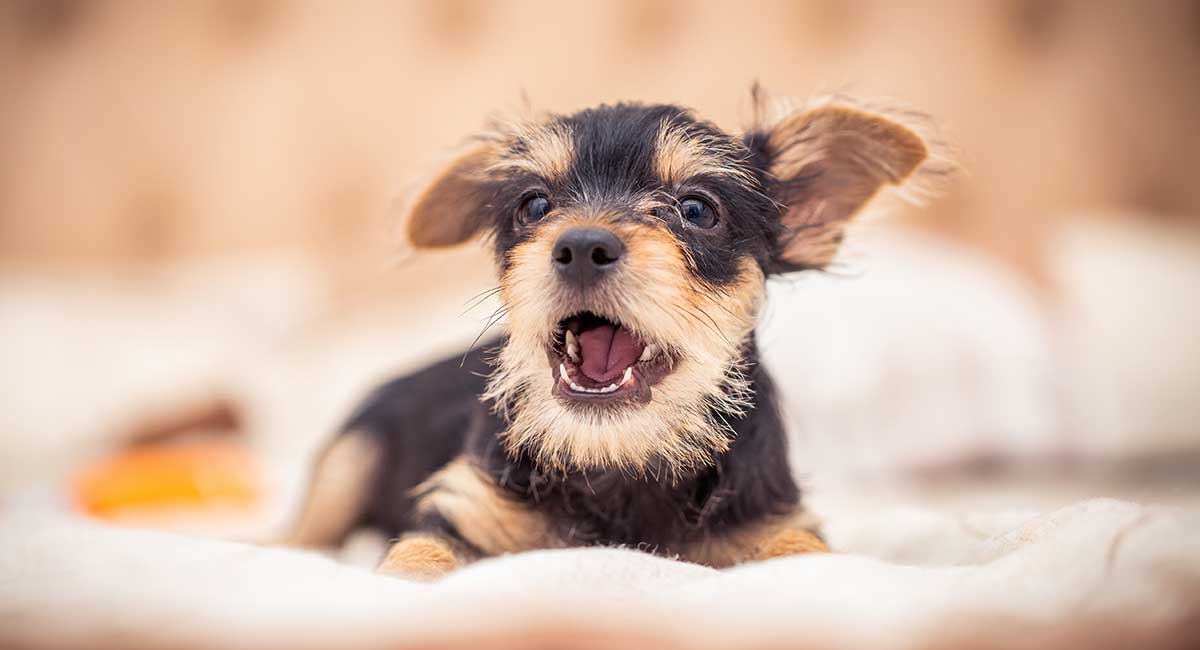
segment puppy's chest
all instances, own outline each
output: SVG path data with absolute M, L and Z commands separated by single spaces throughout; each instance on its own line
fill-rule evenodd
M 716 567 L 730 566 L 754 557 L 764 539 L 793 524 L 796 512 L 783 516 L 746 508 L 736 495 L 712 476 L 674 485 L 635 480 L 589 476 L 556 484 L 546 484 L 535 499 L 531 496 L 525 507 L 544 523 L 542 547 L 621 546 Z
M 618 545 L 672 552 L 710 532 L 717 520 L 714 506 L 720 501 L 712 499 L 716 490 L 715 480 L 703 477 L 676 484 L 661 483 L 651 479 L 630 478 L 615 471 L 554 477 L 547 477 L 534 473 L 527 485 L 506 490 L 508 497 L 520 500 L 525 507 L 545 521 L 547 530 L 559 544 L 567 546 Z
M 730 566 L 753 556 L 764 537 L 785 528 L 800 511 L 796 500 L 783 495 L 758 502 L 751 497 L 762 490 L 738 490 L 717 467 L 702 475 L 682 482 L 662 482 L 647 478 L 631 478 L 616 472 L 558 475 L 546 475 L 522 463 L 500 462 L 486 469 L 462 458 L 437 473 L 424 486 L 426 492 L 419 500 L 418 511 L 433 521 L 441 521 L 470 554 L 481 557 L 539 549 L 590 546 L 624 546 L 717 567 Z

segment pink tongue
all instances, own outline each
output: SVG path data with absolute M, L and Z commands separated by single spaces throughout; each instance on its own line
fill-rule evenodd
M 601 325 L 583 331 L 577 336 L 580 348 L 581 363 L 580 368 L 584 375 L 596 382 L 609 382 L 621 376 L 626 368 L 636 362 L 643 352 L 644 347 L 627 329 L 614 327 L 610 325 Z

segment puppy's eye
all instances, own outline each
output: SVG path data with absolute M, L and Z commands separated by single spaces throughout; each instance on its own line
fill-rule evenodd
M 548 199 L 543 196 L 535 195 L 526 199 L 518 210 L 517 217 L 518 222 L 523 225 L 529 225 L 537 222 L 544 218 L 551 209 L 551 205 Z
M 718 220 L 715 208 L 706 200 L 696 197 L 686 197 L 680 203 L 680 210 L 683 218 L 690 224 L 699 228 L 707 229 L 715 226 Z

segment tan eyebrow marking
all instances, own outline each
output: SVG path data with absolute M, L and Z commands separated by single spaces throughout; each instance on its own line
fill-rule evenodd
M 752 183 L 753 179 L 746 169 L 736 163 L 736 151 L 733 147 L 710 136 L 692 133 L 664 120 L 656 137 L 654 159 L 655 172 L 666 185 L 677 185 L 693 177 L 704 174 L 718 175 L 731 177 L 741 182 Z
M 504 140 L 508 142 L 515 152 L 503 155 L 489 168 L 494 171 L 517 171 L 531 173 L 541 177 L 550 182 L 562 179 L 569 171 L 575 159 L 575 148 L 573 135 L 570 129 L 560 124 L 510 123 L 499 127 Z

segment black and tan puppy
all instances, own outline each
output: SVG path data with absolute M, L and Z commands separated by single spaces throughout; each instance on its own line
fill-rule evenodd
M 375 527 L 399 539 L 384 561 L 383 570 L 426 578 L 480 557 L 532 549 L 594 545 L 624 545 L 718 567 L 780 554 L 825 549 L 812 530 L 786 459 L 786 440 L 771 381 L 758 362 L 754 328 L 769 273 L 826 267 L 838 249 L 846 223 L 883 185 L 904 182 L 928 156 L 923 139 L 896 121 L 838 102 L 823 102 L 758 120 L 747 132 L 733 136 L 673 105 L 620 104 L 496 127 L 446 168 L 414 202 L 406 229 L 417 248 L 445 247 L 485 235 L 494 247 L 508 332 L 505 338 L 384 385 L 368 398 L 319 460 L 309 499 L 292 541 L 304 545 L 336 544 L 355 527 Z

